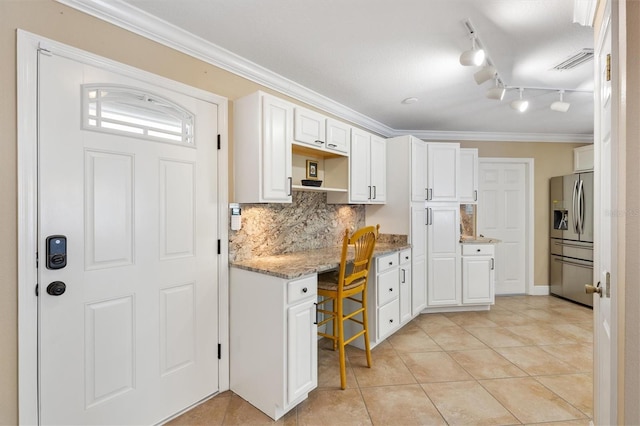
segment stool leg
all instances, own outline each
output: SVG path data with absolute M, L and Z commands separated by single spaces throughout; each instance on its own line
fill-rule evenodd
M 362 294 L 363 316 L 364 339 L 366 356 L 367 362 L 367 366 L 370 368 L 372 365 L 372 361 L 370 348 L 368 326 L 368 315 L 366 287 Z
M 345 390 L 346 386 L 346 367 L 345 350 L 344 337 L 343 304 L 343 300 L 336 300 L 337 306 L 337 317 L 336 319 L 338 323 L 338 339 L 339 353 L 340 373 L 341 389 Z
M 336 302 L 337 304 L 337 299 L 333 297 L 331 304 L 332 304 L 333 318 L 332 323 L 334 340 L 333 338 L 333 350 L 335 351 L 338 347 L 338 339 L 337 341 L 338 333 L 338 316 Z

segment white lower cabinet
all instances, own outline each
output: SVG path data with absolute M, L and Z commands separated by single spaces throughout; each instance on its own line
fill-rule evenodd
M 462 247 L 462 304 L 493 304 L 495 299 L 494 292 L 495 266 L 494 246 L 491 244 L 464 244 Z
M 289 280 L 236 268 L 230 268 L 230 386 L 231 390 L 275 420 L 281 417 L 307 397 L 308 393 L 317 387 L 317 328 L 316 321 L 317 275 L 313 274 L 293 280 Z
M 400 252 L 400 264 L 399 269 L 400 275 L 399 279 L 400 295 L 399 293 L 400 301 L 400 324 L 403 325 L 410 321 L 413 318 L 412 313 L 412 278 L 411 255 L 411 249 L 407 249 Z
M 460 250 L 459 237 L 460 233 L 459 204 L 434 204 L 427 207 L 427 300 L 428 307 L 447 306 L 455 306 L 461 304 L 460 275 Z

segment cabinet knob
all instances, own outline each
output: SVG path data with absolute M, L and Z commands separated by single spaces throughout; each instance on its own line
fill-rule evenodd
M 393 265 L 393 261 L 390 261 L 389 264 L 389 266 Z
M 393 292 L 393 288 L 389 288 L 389 292 Z
M 475 250 L 478 252 L 479 252 L 482 250 L 480 249 Z
M 308 292 L 308 288 L 306 287 L 305 286 L 302 290 L 303 293 L 307 293 Z
M 389 323 L 393 323 L 394 321 L 395 320 L 391 319 L 390 318 Z

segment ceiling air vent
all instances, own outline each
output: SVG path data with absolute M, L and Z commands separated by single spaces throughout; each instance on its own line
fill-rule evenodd
M 585 48 L 556 65 L 551 68 L 557 70 L 567 70 L 572 69 L 580 65 L 593 59 L 594 50 L 589 48 Z

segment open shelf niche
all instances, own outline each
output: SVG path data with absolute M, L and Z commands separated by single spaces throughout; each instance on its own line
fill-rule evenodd
M 349 156 L 317 150 L 309 147 L 293 144 L 292 148 L 293 190 L 300 191 L 339 192 L 346 193 L 348 189 L 348 172 Z M 306 172 L 307 164 L 307 159 L 318 162 L 318 179 L 323 181 L 320 187 L 303 186 L 301 181 L 307 178 Z

